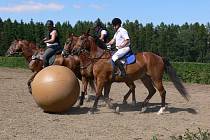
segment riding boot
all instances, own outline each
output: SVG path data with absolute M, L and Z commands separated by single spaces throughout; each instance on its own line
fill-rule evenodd
M 124 68 L 124 65 L 120 62 L 122 61 L 119 60 L 115 61 L 115 65 L 120 69 L 121 73 L 121 75 L 120 76 L 124 78 L 126 77 L 126 72 Z
M 113 68 L 112 77 L 112 81 L 114 81 L 116 75 L 115 71 L 117 66 L 116 65 L 114 62 Z

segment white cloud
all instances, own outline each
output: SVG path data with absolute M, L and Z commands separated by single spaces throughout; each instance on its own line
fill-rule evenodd
M 73 4 L 73 6 L 72 4 L 73 8 L 77 9 L 86 8 L 92 8 L 90 9 L 101 10 L 105 8 L 101 5 L 97 4 Z
M 90 4 L 89 7 L 97 10 L 102 10 L 103 8 L 103 6 L 98 4 Z
M 82 5 L 80 4 L 75 4 L 74 3 L 73 8 L 78 9 L 82 8 Z
M 10 6 L 0 7 L 0 12 L 12 12 L 10 13 L 19 12 L 24 12 L 37 11 L 52 10 L 61 10 L 65 7 L 63 5 L 56 3 L 39 3 L 31 1 L 29 2 L 27 2 L 25 3 L 12 6 Z

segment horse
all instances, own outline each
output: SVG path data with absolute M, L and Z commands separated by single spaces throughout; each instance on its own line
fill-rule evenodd
M 82 53 L 79 54 L 81 55 L 78 55 L 80 62 L 80 72 L 82 76 L 82 89 L 80 101 L 80 106 L 84 104 L 83 103 L 85 96 L 87 93 L 87 91 L 88 81 L 92 81 L 94 80 L 93 69 L 93 63 L 89 61 L 89 54 L 88 56 Z M 108 83 L 104 85 L 104 101 L 108 104 L 109 108 L 112 108 L 113 106 L 110 101 L 109 94 L 110 88 L 111 90 L 111 85 Z M 127 94 L 124 97 L 123 103 L 127 103 L 127 99 L 129 96 L 132 91 L 132 105 L 135 105 L 136 103 L 135 95 L 134 90 L 129 90 Z M 134 83 L 126 83 L 130 88 L 131 89 L 135 88 L 135 87 Z M 73 55 L 77 55 L 77 52 L 76 54 L 75 49 L 73 50 L 72 48 L 72 53 Z M 100 59 L 107 59 L 107 56 L 104 56 Z M 109 53 L 108 55 L 109 59 L 111 55 Z M 94 58 L 96 59 L 100 58 L 98 57 L 99 58 Z M 95 88 L 92 89 L 96 90 Z M 93 61 L 95 61 L 94 59 Z
M 79 69 L 78 71 L 80 72 L 81 76 L 80 80 L 82 81 L 82 87 L 81 96 L 79 102 L 80 103 L 76 106 L 78 107 L 82 106 L 84 102 L 85 96 L 87 96 L 87 100 L 89 100 L 89 96 L 87 94 L 87 88 L 89 83 L 91 88 L 91 89 L 95 91 L 94 83 L 93 82 L 93 78 L 85 78 L 84 75 L 84 71 Z M 75 46 L 78 39 L 80 37 L 73 34 L 70 34 L 64 46 L 63 52 L 62 53 L 64 56 L 65 57 L 69 56 L 70 54 L 72 55 L 71 53 L 74 46 L 74 44 Z
M 156 88 L 159 92 L 161 97 L 161 106 L 158 112 L 160 115 L 165 109 L 165 105 L 166 91 L 163 85 L 163 75 L 165 71 L 168 74 L 175 87 L 184 98 L 189 102 L 190 96 L 179 78 L 176 74 L 175 70 L 170 63 L 168 59 L 157 55 L 151 52 L 138 52 L 135 54 L 136 62 L 132 64 L 126 66 L 126 72 L 127 76 L 125 78 L 118 76 L 113 77 L 113 67 L 110 52 L 104 51 L 100 47 L 96 45 L 94 38 L 87 34 L 83 34 L 78 38 L 77 42 L 72 51 L 80 57 L 80 65 L 83 65 L 83 67 L 92 67 L 92 71 L 96 85 L 96 97 L 93 105 L 89 112 L 89 113 L 93 114 L 97 107 L 98 101 L 101 95 L 102 89 L 106 84 L 107 90 L 107 95 L 109 95 L 110 88 L 113 82 L 125 82 L 129 88 L 130 88 L 128 92 L 124 97 L 124 102 L 132 92 L 133 96 L 133 100 L 135 100 L 135 86 L 134 81 L 140 79 L 144 85 L 147 89 L 149 93 L 141 105 L 142 107 L 142 111 L 145 112 L 149 101 L 156 92 Z M 111 107 L 114 107 L 107 99 L 106 103 Z
M 27 83 L 30 94 L 31 92 L 31 83 L 38 72 L 43 69 L 43 61 L 41 58 L 37 57 L 34 58 L 36 59 L 32 59 L 32 57 L 44 51 L 43 48 L 40 48 L 36 46 L 33 42 L 25 40 L 14 40 L 11 44 L 9 48 L 6 53 L 8 57 L 9 56 L 12 55 L 16 53 L 22 53 L 28 64 L 29 69 L 33 72 L 33 74 L 29 79 Z M 69 55 L 69 56 L 64 58 L 61 54 L 56 54 L 55 60 L 53 63 L 53 65 L 60 65 L 65 66 L 71 69 L 79 79 L 81 79 L 81 75 L 79 71 L 79 66 L 80 62 L 77 56 L 75 56 Z M 67 45 L 69 46 L 67 47 L 71 46 L 71 47 L 75 45 L 72 43 L 71 43 Z M 74 42 L 75 44 L 75 41 L 71 41 Z M 69 47 L 68 49 L 70 49 Z

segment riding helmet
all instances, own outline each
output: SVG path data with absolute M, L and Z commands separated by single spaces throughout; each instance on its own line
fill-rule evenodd
M 112 25 L 114 26 L 119 25 L 121 25 L 122 21 L 118 18 L 114 18 L 112 21 Z
M 52 28 L 54 24 L 52 20 L 48 20 L 46 23 L 46 26 L 51 26 Z

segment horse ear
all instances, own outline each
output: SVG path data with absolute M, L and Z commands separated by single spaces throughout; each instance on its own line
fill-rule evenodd
M 18 39 L 16 35 L 15 34 L 11 34 L 14 39 L 17 40 Z
M 86 33 L 86 35 L 89 35 L 90 31 L 90 28 L 89 28 Z

